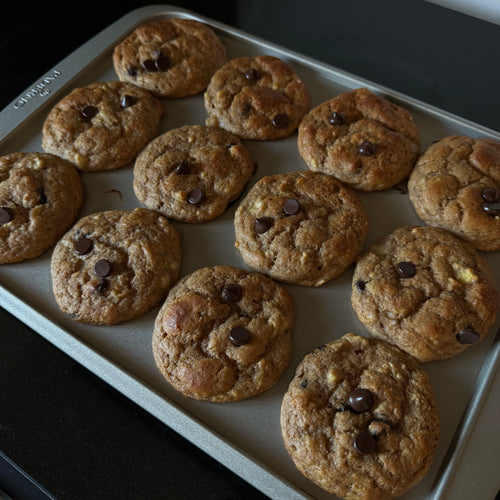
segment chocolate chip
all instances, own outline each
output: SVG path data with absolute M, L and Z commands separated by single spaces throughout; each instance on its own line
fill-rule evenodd
M 241 297 L 241 290 L 240 286 L 234 283 L 227 283 L 222 289 L 221 294 L 223 298 L 226 302 L 237 302 Z
M 457 334 L 457 338 L 460 343 L 467 345 L 472 345 L 477 343 L 481 340 L 478 332 L 472 327 L 468 326 L 462 330 Z
M 368 411 L 372 408 L 374 403 L 374 399 L 372 393 L 367 389 L 357 388 L 350 393 L 348 397 L 349 403 L 352 409 L 358 413 L 362 413 Z
M 355 284 L 358 290 L 360 291 L 364 291 L 366 287 L 366 282 L 361 280 L 357 280 Z
M 376 151 L 376 149 L 373 143 L 369 141 L 365 141 L 358 147 L 358 151 L 359 155 L 364 156 L 369 156 L 373 155 Z
M 307 379 L 303 379 L 300 383 L 299 386 L 304 389 L 306 388 L 308 384 L 308 380 Z
M 13 218 L 13 214 L 10 208 L 6 207 L 0 207 L 0 225 L 6 224 L 6 223 L 10 222 Z
M 345 123 L 345 117 L 342 113 L 338 112 L 333 112 L 330 116 L 328 122 L 332 125 L 340 126 L 341 125 Z
M 234 327 L 230 332 L 229 339 L 234 345 L 239 346 L 246 344 L 250 341 L 250 332 L 246 328 L 242 327 Z
M 494 202 L 492 203 L 483 203 L 482 206 L 483 211 L 489 215 L 493 217 L 496 217 L 500 215 L 500 202 Z
M 481 198 L 482 196 L 483 200 L 489 203 L 493 203 L 498 201 L 499 199 L 499 194 L 497 190 L 493 187 L 487 187 L 482 189 L 481 194 Z
M 356 451 L 362 454 L 370 454 L 376 452 L 377 446 L 376 439 L 368 432 L 362 430 L 355 438 L 353 443 Z
M 132 77 L 135 78 L 137 75 L 137 68 L 134 66 L 132 66 L 127 68 L 127 74 Z
M 170 60 L 167 56 L 160 54 L 155 61 L 155 65 L 157 70 L 162 72 L 166 71 L 171 68 L 172 65 Z
M 257 218 L 255 221 L 255 229 L 256 233 L 261 234 L 265 233 L 267 231 L 273 226 L 274 222 L 274 220 L 270 217 L 260 217 L 262 218 Z
M 272 124 L 278 129 L 283 129 L 287 128 L 290 122 L 288 115 L 287 115 L 283 113 L 278 113 L 273 119 Z
M 99 283 L 96 287 L 96 292 L 101 293 L 105 292 L 109 287 L 109 283 L 107 280 L 103 279 L 101 279 Z
M 256 69 L 252 68 L 245 73 L 245 78 L 250 81 L 254 82 L 260 79 L 261 75 L 260 72 Z
M 38 205 L 42 205 L 46 204 L 48 200 L 45 192 L 43 188 L 38 189 L 39 199 Z
M 86 237 L 82 237 L 74 243 L 74 248 L 76 253 L 80 255 L 84 255 L 90 252 L 93 246 L 93 241 L 90 239 Z
M 186 175 L 190 174 L 191 169 L 189 164 L 187 160 L 183 160 L 175 167 L 174 172 L 179 175 Z
M 298 213 L 300 209 L 300 204 L 298 200 L 290 198 L 283 204 L 283 211 L 288 215 L 294 215 Z
M 402 278 L 410 278 L 416 275 L 416 269 L 414 265 L 410 262 L 399 262 L 396 267 L 396 271 L 398 275 Z
M 148 59 L 144 61 L 143 60 L 142 65 L 146 71 L 151 72 L 155 72 L 157 71 L 157 67 L 155 61 L 151 59 Z
M 80 115 L 82 119 L 83 120 L 88 122 L 89 121 L 94 117 L 95 117 L 98 112 L 98 108 L 94 106 L 90 105 L 85 107 L 84 107 Z
M 96 275 L 100 278 L 104 278 L 108 276 L 111 272 L 111 266 L 110 262 L 104 259 L 101 259 L 96 262 L 94 266 L 94 271 Z
M 248 116 L 248 115 L 250 112 L 251 108 L 251 104 L 249 103 L 245 103 L 242 108 L 240 112 L 240 114 L 244 117 Z
M 125 108 L 132 106 L 137 102 L 137 98 L 128 94 L 127 94 L 121 98 L 121 105 L 124 109 Z
M 205 194 L 201 189 L 195 188 L 195 189 L 189 192 L 188 195 L 187 199 L 190 204 L 194 205 L 198 205 L 203 202 L 205 198 Z

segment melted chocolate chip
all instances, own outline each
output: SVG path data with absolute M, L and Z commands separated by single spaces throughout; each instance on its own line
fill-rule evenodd
M 261 76 L 260 72 L 256 69 L 252 68 L 245 73 L 245 78 L 250 81 L 253 82 L 254 82 L 258 81 L 261 77 Z
M 376 452 L 377 446 L 376 439 L 368 432 L 362 430 L 355 438 L 353 444 L 356 451 L 362 454 L 370 454 Z
M 123 108 L 127 108 L 132 106 L 137 102 L 137 98 L 128 94 L 127 94 L 123 96 L 121 100 L 121 105 Z
M 43 188 L 38 189 L 39 199 L 38 205 L 42 205 L 46 204 L 48 200 L 45 192 Z
M 135 78 L 137 75 L 137 68 L 134 66 L 132 66 L 127 68 L 127 74 L 132 77 Z
M 205 198 L 205 194 L 201 189 L 195 188 L 195 189 L 189 192 L 187 197 L 188 203 L 192 204 L 193 205 L 197 205 L 201 204 L 204 200 Z
M 288 115 L 287 115 L 283 113 L 279 113 L 273 118 L 272 123 L 277 129 L 283 129 L 287 128 L 290 123 L 290 119 L 289 119 Z
M 104 259 L 101 259 L 96 262 L 94 266 L 94 271 L 96 275 L 100 278 L 104 278 L 108 276 L 111 272 L 111 266 L 110 262 Z
M 236 346 L 241 346 L 248 343 L 250 340 L 250 332 L 246 328 L 242 327 L 234 327 L 229 334 L 229 340 Z
M 328 122 L 332 125 L 340 126 L 341 125 L 345 123 L 345 117 L 342 113 L 338 112 L 333 112 L 330 116 Z
M 82 237 L 74 243 L 74 248 L 76 253 L 80 255 L 84 255 L 90 252 L 93 246 L 93 241 L 90 239 L 86 237 Z
M 96 292 L 101 293 L 105 292 L 109 287 L 109 283 L 107 280 L 103 279 L 101 279 L 99 283 L 96 287 Z
M 498 201 L 499 199 L 499 195 L 498 190 L 493 187 L 485 187 L 487 188 L 483 188 L 481 192 L 481 196 L 484 201 L 488 203 L 493 203 Z
M 360 291 L 364 291 L 366 287 L 366 282 L 361 280 L 357 280 L 355 284 L 358 290 Z
M 186 175 L 190 174 L 191 171 L 190 166 L 187 160 L 183 160 L 175 167 L 174 172 L 179 175 Z
M 285 214 L 290 215 L 294 215 L 298 213 L 300 209 L 300 204 L 298 200 L 292 198 L 288 199 L 287 199 L 283 205 L 283 210 Z
M 7 207 L 0 207 L 0 225 L 6 224 L 6 223 L 10 222 L 13 218 L 13 214 L 11 209 Z
M 352 409 L 358 413 L 362 413 L 368 411 L 372 408 L 374 403 L 374 399 L 372 394 L 368 389 L 357 388 L 350 393 L 348 397 L 349 403 Z
M 481 340 L 478 332 L 472 327 L 468 326 L 462 330 L 457 334 L 457 338 L 460 343 L 467 345 L 472 345 L 477 343 Z
M 222 289 L 221 294 L 223 298 L 226 302 L 230 302 L 234 303 L 241 299 L 241 290 L 240 286 L 234 283 L 227 283 Z
M 164 72 L 170 69 L 172 65 L 170 60 L 167 56 L 160 54 L 159 54 L 155 61 L 155 64 L 157 71 L 161 71 Z
M 156 72 L 157 70 L 156 62 L 155 61 L 151 59 L 148 59 L 144 61 L 143 60 L 142 65 L 146 71 L 151 72 Z
M 369 156 L 373 155 L 376 151 L 374 144 L 369 141 L 365 141 L 358 147 L 358 151 L 359 155 L 364 156 Z
M 396 267 L 396 271 L 398 275 L 402 278 L 410 278 L 416 275 L 416 269 L 414 265 L 410 262 L 399 262 Z
M 251 108 L 251 104 L 249 103 L 245 103 L 242 107 L 240 112 L 241 116 L 246 117 L 249 115 Z
M 262 218 L 257 218 L 255 221 L 255 226 L 254 226 L 256 233 L 261 234 L 265 233 L 267 231 L 273 226 L 274 222 L 274 220 L 270 217 L 260 217 Z
M 98 112 L 98 108 L 94 106 L 90 105 L 85 107 L 84 107 L 80 115 L 83 121 L 89 122 L 92 118 L 96 116 Z
M 493 202 L 491 203 L 483 203 L 482 206 L 483 211 L 489 215 L 493 217 L 496 217 L 500 215 L 500 202 Z

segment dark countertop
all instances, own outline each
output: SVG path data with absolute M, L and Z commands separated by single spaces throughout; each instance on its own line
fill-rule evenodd
M 58 499 L 154 499 L 159 498 L 206 499 L 266 498 L 262 494 L 89 372 L 0 307 L 0 452 L 0 487 L 15 499 L 37 498 L 6 464 L 5 456 Z M 199 1 L 170 2 L 335 66 L 493 129 L 499 129 L 497 92 L 500 87 L 500 27 L 421 0 L 352 1 L 348 2 L 314 0 L 256 1 L 203 2 Z M 29 2 L 2 8 L 0 42 L 2 77 L 0 81 L 0 109 L 6 106 L 44 73 L 88 39 L 130 11 L 153 3 L 127 1 L 109 3 L 90 1 L 79 4 L 51 0 L 30 6 Z

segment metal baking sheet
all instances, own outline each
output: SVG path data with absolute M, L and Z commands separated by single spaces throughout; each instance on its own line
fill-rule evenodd
M 282 397 L 298 363 L 307 352 L 348 332 L 368 334 L 353 312 L 350 302 L 351 268 L 339 278 L 320 288 L 287 286 L 294 299 L 297 319 L 293 330 L 294 354 L 289 367 L 275 387 L 260 395 L 237 403 L 219 404 L 191 400 L 174 391 L 156 369 L 151 350 L 152 327 L 158 308 L 135 320 L 111 327 L 96 327 L 77 323 L 60 313 L 51 291 L 50 265 L 51 251 L 47 251 L 40 258 L 0 267 L 0 304 L 48 340 L 166 424 L 273 499 L 305 498 L 328 499 L 333 497 L 312 484 L 296 470 L 284 447 L 279 426 L 279 414 Z M 156 5 L 135 10 L 107 28 L 45 74 L 0 113 L 0 155 L 20 151 L 41 151 L 41 128 L 50 108 L 73 88 L 99 80 L 116 80 L 111 57 L 114 46 L 140 24 L 162 17 L 184 17 L 196 19 L 212 27 L 226 45 L 229 59 L 245 55 L 270 54 L 282 58 L 291 64 L 309 88 L 314 106 L 344 91 L 365 86 L 410 110 L 421 133 L 422 150 L 436 140 L 452 134 L 500 138 L 498 133 L 319 62 L 178 7 Z M 485 415 L 492 419 L 488 396 L 500 381 L 495 375 L 499 357 L 500 343 L 496 335 L 498 320 L 482 343 L 451 359 L 424 365 L 435 389 L 440 411 L 442 431 L 434 462 L 425 478 L 405 495 L 405 499 L 430 498 L 454 498 L 470 481 L 456 472 L 470 463 L 471 444 L 477 443 L 481 433 L 478 421 Z M 173 222 L 182 235 L 183 261 L 182 276 L 203 266 L 225 264 L 246 267 L 234 246 L 233 219 L 236 203 L 224 215 L 210 222 L 192 225 Z M 132 164 L 113 172 L 82 173 L 86 197 L 81 216 L 101 210 L 133 208 L 140 205 L 133 192 L 132 183 L 133 168 Z M 382 235 L 401 225 L 422 223 L 416 216 L 407 196 L 395 188 L 378 193 L 359 193 L 369 216 L 370 229 L 365 248 Z M 257 172 L 247 189 L 261 177 L 267 174 L 307 169 L 298 153 L 295 134 L 283 140 L 259 142 L 243 141 L 258 164 Z M 163 132 L 187 124 L 204 124 L 206 116 L 202 94 L 190 98 L 163 100 L 167 114 L 161 123 Z M 492 498 L 498 485 L 494 475 L 475 484 L 474 497 Z M 494 271 L 500 284 L 500 254 L 482 254 Z M 496 459 L 494 447 L 482 451 L 482 460 Z

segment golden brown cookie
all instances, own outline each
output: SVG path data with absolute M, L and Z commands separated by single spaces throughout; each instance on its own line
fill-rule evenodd
M 158 210 L 171 219 L 189 223 L 198 223 L 214 219 L 225 211 L 229 203 L 235 200 L 242 192 L 254 172 L 254 164 L 249 152 L 235 135 L 219 128 L 194 125 L 188 125 L 169 131 L 150 142 L 137 158 L 134 168 L 134 190 L 137 197 L 148 208 Z
M 332 177 L 318 172 L 305 171 L 265 176 L 254 185 L 240 204 L 235 215 L 236 246 L 246 264 L 252 268 L 285 283 L 317 287 L 337 277 L 349 267 L 361 251 L 368 232 L 368 220 L 366 212 L 356 194 Z
M 70 161 L 81 171 L 95 171 L 112 170 L 130 163 L 149 141 L 159 133 L 160 120 L 164 113 L 163 105 L 147 91 L 128 82 L 96 82 L 84 87 L 75 89 L 54 106 L 47 117 L 43 127 L 42 147 L 45 151 L 58 155 Z
M 352 295 L 352 305 L 358 317 L 372 335 L 397 345 L 421 362 L 444 359 L 455 355 L 484 338 L 495 319 L 498 306 L 498 294 L 493 274 L 473 246 L 443 229 L 431 227 L 406 226 L 397 229 L 380 239 L 359 259 L 353 276 Z
M 166 18 L 141 25 L 115 47 L 113 55 L 114 68 L 120 80 L 129 82 L 150 90 L 156 97 L 184 97 L 196 94 L 205 90 L 212 75 L 226 60 L 226 51 L 224 45 L 212 29 L 199 21 L 188 19 Z
M 292 298 L 285 289 L 266 276 L 229 266 L 214 266 L 200 269 L 183 278 L 170 292 L 156 319 L 152 343 L 154 357 L 159 370 L 170 384 L 178 391 L 191 398 L 216 402 L 226 402 L 240 400 L 260 393 L 274 386 L 289 363 L 292 349 L 291 337 L 294 315 Z
M 217 126 L 232 132 L 243 139 L 260 140 L 274 140 L 289 136 L 296 130 L 300 121 L 310 106 L 310 98 L 308 89 L 290 65 L 276 57 L 264 55 L 250 57 L 242 57 L 229 61 L 213 75 L 204 96 L 206 110 L 209 116 L 206 123 L 211 126 Z
M 51 154 L 38 152 L 24 153 L 19 152 L 0 157 L 0 264 L 11 263 L 36 257 L 54 245 L 76 219 L 83 202 L 84 193 L 79 174 L 72 164 L 63 159 Z
M 421 156 L 415 166 L 408 183 L 408 191 L 410 199 L 418 215 L 426 224 L 444 228 L 471 242 L 477 249 L 485 251 L 500 251 L 500 142 L 493 139 L 462 136 L 449 136 L 430 146 Z
M 378 191 L 386 189 L 397 184 L 409 175 L 417 158 L 420 148 L 419 132 L 410 113 L 404 109 L 365 88 L 359 88 L 339 95 L 315 107 L 305 116 L 300 125 L 298 133 L 298 144 L 299 152 L 309 169 L 332 175 L 345 184 L 359 191 Z
M 299 365 L 283 399 L 281 411 L 281 427 L 286 448 L 299 471 L 310 480 L 323 489 L 342 498 L 357 500 L 393 498 L 402 494 L 422 479 L 430 467 L 439 437 L 440 423 L 433 389 L 427 376 L 414 359 L 394 346 L 377 339 L 370 339 L 350 333 L 306 355 Z
M 180 234 L 162 214 L 143 208 L 131 210 L 112 210 L 89 215 L 79 220 L 56 245 L 53 253 L 51 267 L 53 290 L 59 308 L 76 321 L 92 324 L 113 325 L 141 316 L 166 297 L 168 291 L 178 278 L 181 262 Z

